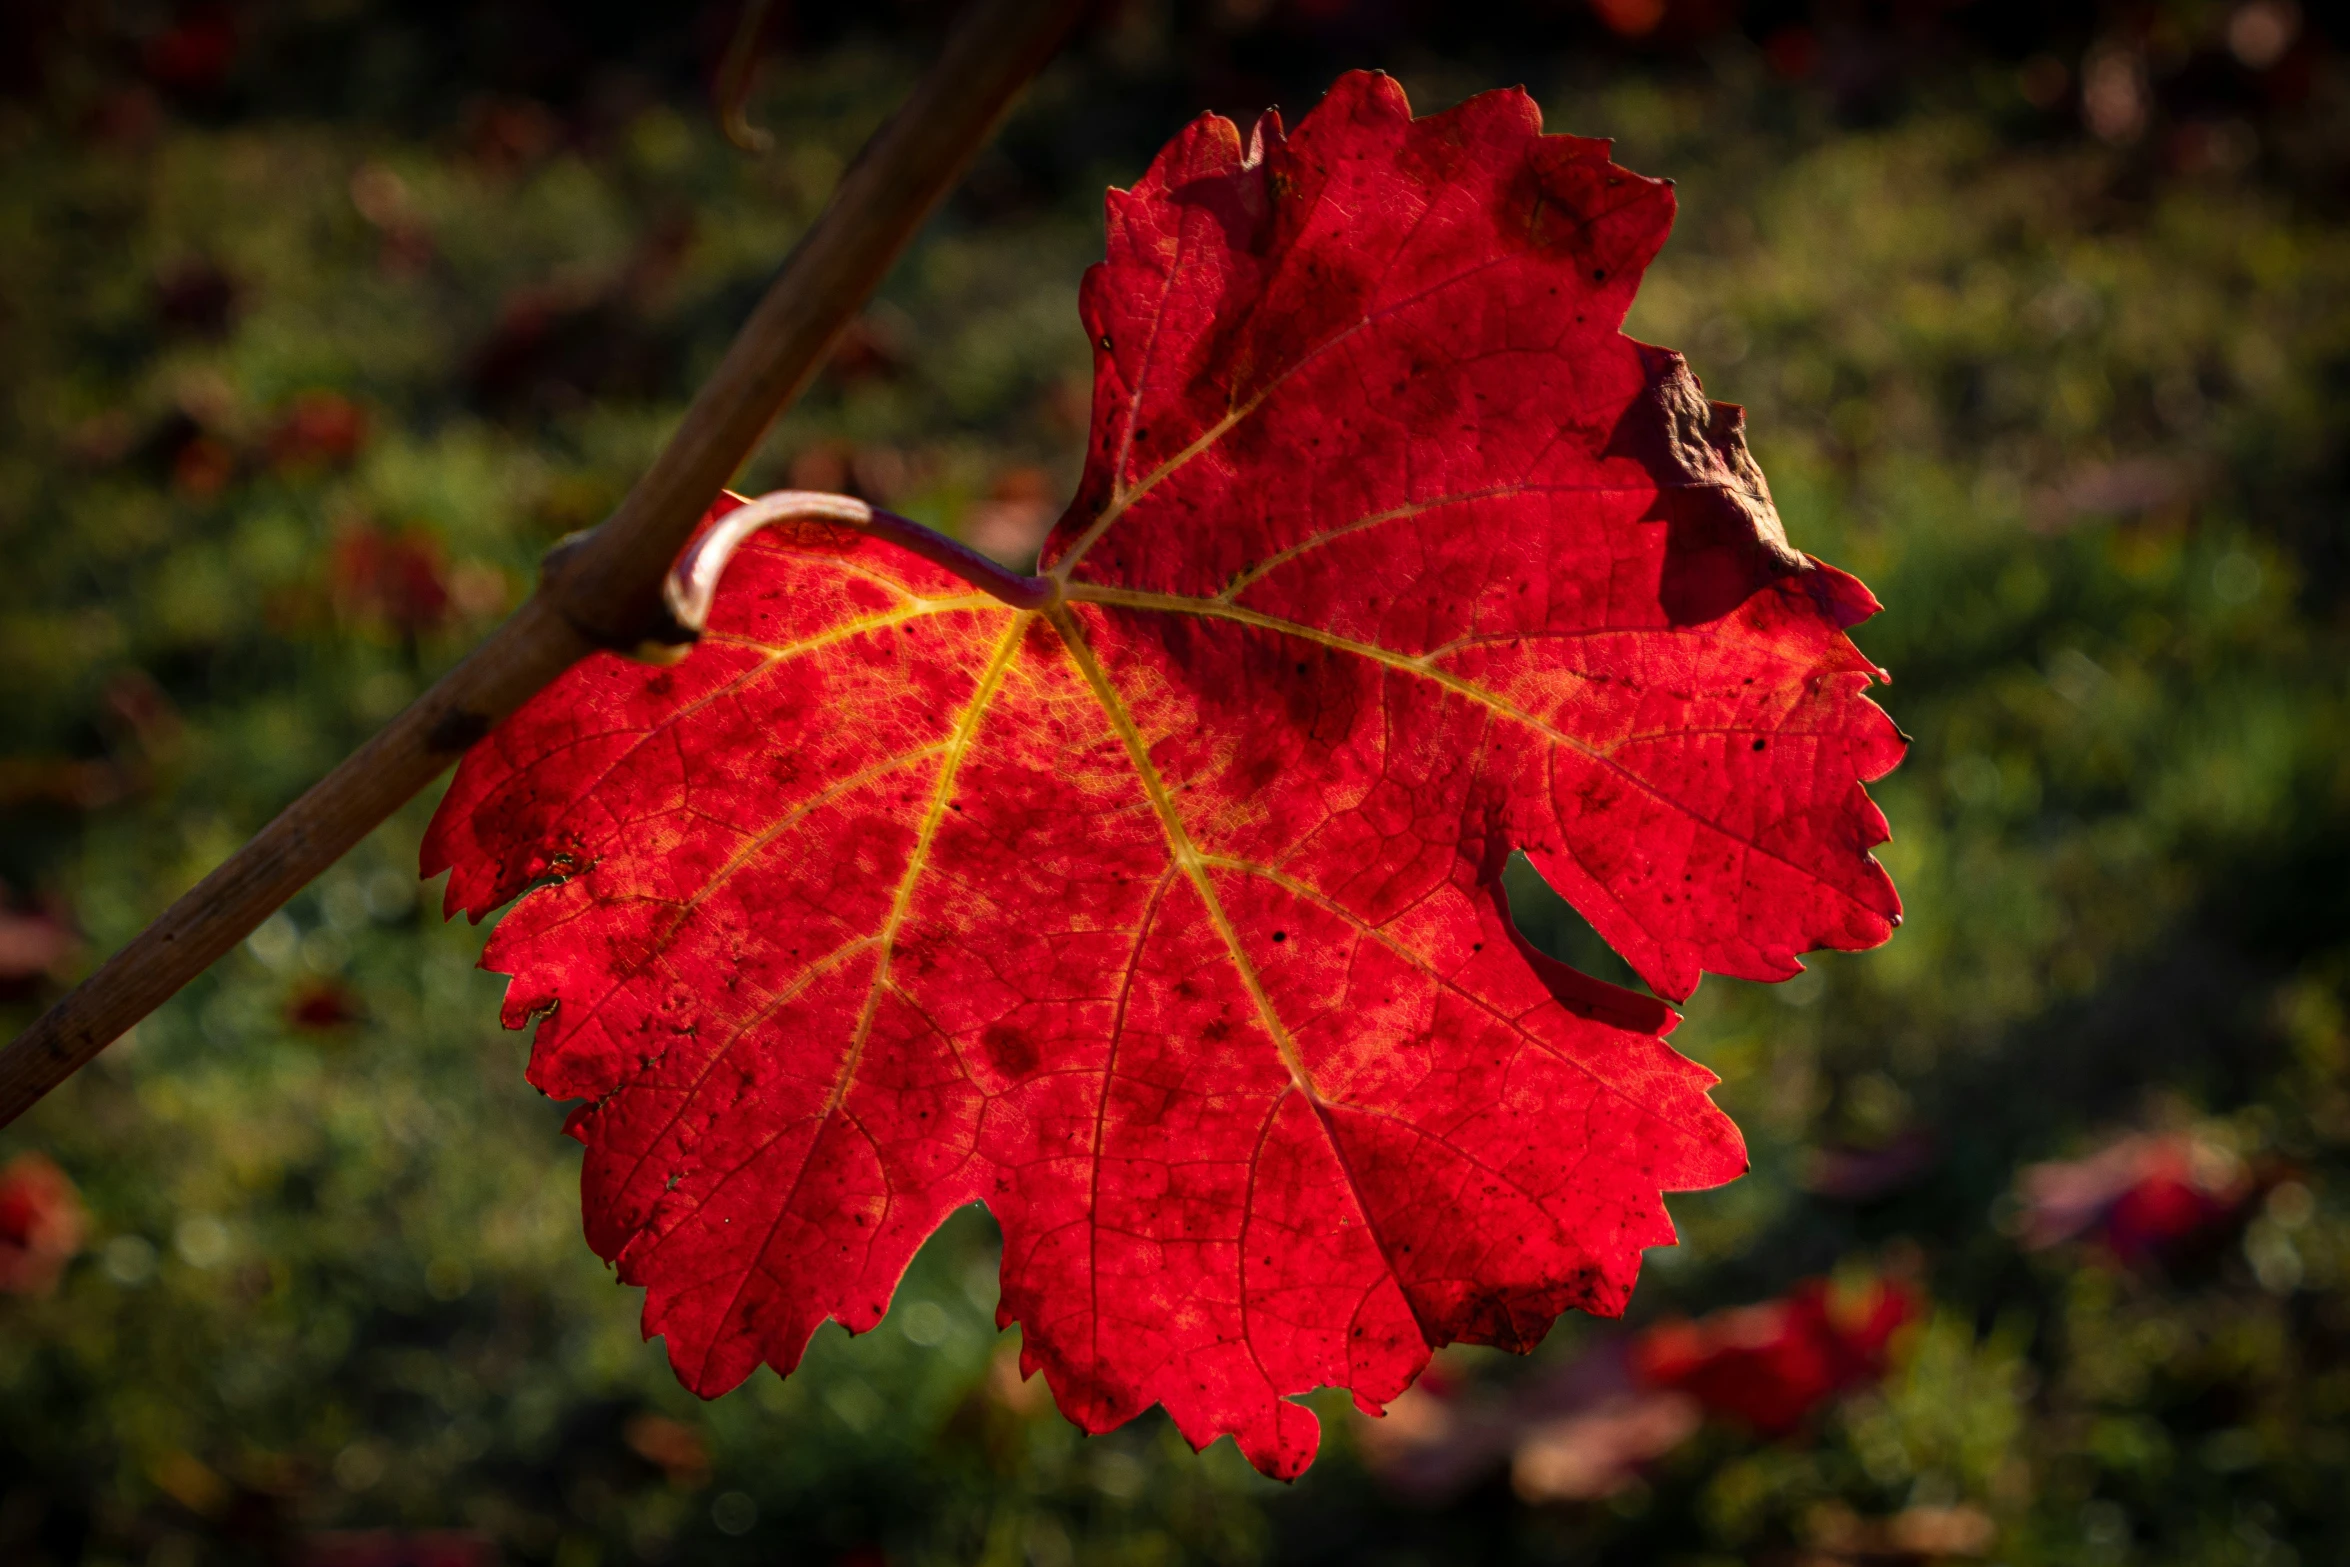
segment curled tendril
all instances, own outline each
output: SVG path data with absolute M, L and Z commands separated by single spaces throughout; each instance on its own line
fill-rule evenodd
M 757 64 L 758 44 L 772 0 L 746 0 L 714 84 L 714 95 L 720 129 L 729 143 L 743 151 L 759 155 L 771 149 L 775 141 L 771 132 L 748 123 L 746 108 Z
M 726 514 L 689 544 L 664 582 L 664 603 L 679 629 L 696 636 L 704 628 L 717 587 L 731 556 L 744 540 L 763 527 L 786 520 L 818 519 L 847 524 L 890 541 L 949 570 L 982 591 L 1019 610 L 1045 609 L 1059 600 L 1059 583 L 1051 576 L 1025 576 L 1009 570 L 964 545 L 914 521 L 873 507 L 855 497 L 825 492 L 785 490 L 765 494 Z

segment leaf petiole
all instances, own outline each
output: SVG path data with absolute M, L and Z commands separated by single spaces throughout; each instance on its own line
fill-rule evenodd
M 663 583 L 664 603 L 679 629 L 696 636 L 704 629 L 717 586 L 735 550 L 753 533 L 778 522 L 812 519 L 844 523 L 891 542 L 943 568 L 1008 605 L 1021 610 L 1047 610 L 1062 596 L 1056 577 L 1019 575 L 963 544 L 913 520 L 874 507 L 855 497 L 825 492 L 788 490 L 765 493 L 727 513 L 688 545 Z

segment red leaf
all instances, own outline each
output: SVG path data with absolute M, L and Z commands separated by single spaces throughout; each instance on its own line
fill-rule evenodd
M 43 1297 L 54 1290 L 66 1265 L 81 1248 L 87 1221 L 73 1183 L 53 1162 L 36 1152 L 16 1156 L 0 1173 L 0 1292 Z
M 2043 1249 L 2083 1235 L 2097 1235 L 2120 1261 L 2134 1264 L 2157 1260 L 2237 1214 L 2255 1192 L 2241 1161 L 2219 1146 L 2186 1134 L 2133 1134 L 2114 1141 L 2085 1158 L 2027 1166 L 2018 1181 L 2024 1201 L 2021 1239 L 2028 1249 Z
M 1880 1280 L 1855 1296 L 1838 1298 L 1825 1280 L 1809 1280 L 1780 1300 L 1718 1312 L 1698 1321 L 1663 1323 L 1636 1338 L 1631 1355 L 1635 1376 L 1647 1387 L 1687 1392 L 1709 1411 L 1738 1418 L 1767 1436 L 1789 1432 L 1832 1396 L 1877 1380 L 1885 1373 L 1891 1336 L 1918 1313 L 1919 1301 L 1904 1284 Z
M 714 1396 L 764 1361 L 788 1371 L 821 1320 L 872 1328 L 913 1251 L 953 1207 L 985 1199 L 1005 1231 L 1002 1308 L 1072 1420 L 1100 1431 L 1159 1401 L 1196 1445 L 1227 1432 L 1268 1473 L 1299 1473 L 1319 1436 L 1292 1393 L 1334 1383 L 1379 1406 L 1449 1340 L 1530 1347 L 1562 1309 L 1621 1310 L 1644 1247 L 1673 1241 L 1659 1194 L 1733 1179 L 1745 1155 L 1702 1070 L 1662 1044 L 1672 1012 L 1539 956 L 1508 925 L 1499 872 L 1518 846 L 1661 993 L 1685 996 L 1703 970 L 1781 979 L 1805 949 L 1882 941 L 1898 904 L 1867 849 L 1885 830 L 1861 789 L 1901 748 L 1842 629 L 1875 607 L 1859 584 L 1788 549 L 1732 409 L 1708 404 L 1677 356 L 1623 339 L 1619 322 L 1672 214 L 1669 189 L 1608 164 L 1603 143 L 1540 135 L 1532 101 L 1501 91 L 1416 123 L 1391 80 L 1349 75 L 1292 137 L 1203 117 L 1110 207 L 1109 260 L 1086 279 L 1083 318 L 1098 347 L 1094 428 L 1082 490 L 1043 552 L 1066 601 L 1017 612 L 888 543 L 824 524 L 755 537 L 736 558 L 696 654 L 667 671 L 591 658 L 468 756 L 429 833 L 424 865 L 475 918 L 546 878 L 489 942 L 513 1027 L 539 1017 L 531 1081 L 579 1108 L 588 1239 L 648 1294 L 645 1319 L 690 1387 Z
M 710 1463 L 707 1447 L 700 1434 L 692 1427 L 650 1411 L 643 1411 L 631 1417 L 624 1428 L 624 1440 L 639 1456 L 663 1470 L 675 1482 L 690 1490 L 708 1482 Z
M 313 391 L 300 394 L 287 405 L 269 439 L 270 462 L 281 472 L 348 465 L 366 444 L 368 429 L 365 411 L 347 398 L 330 391 Z
M 180 20 L 150 41 L 144 51 L 147 73 L 162 86 L 203 93 L 220 85 L 235 62 L 239 44 L 234 20 L 225 4 L 200 4 L 188 7 Z
M 0 997 L 14 998 L 30 992 L 42 981 L 52 976 L 80 945 L 69 923 L 53 910 L 21 912 L 0 901 Z M 5 898 L 7 887 L 0 882 L 0 898 Z
M 293 1027 L 310 1032 L 330 1032 L 363 1020 L 366 1014 L 361 998 L 344 980 L 330 976 L 308 982 L 298 987 L 289 998 L 285 1010 L 286 1019 Z
M 339 608 L 353 618 L 379 621 L 404 634 L 431 630 L 446 620 L 450 604 L 450 587 L 443 553 L 436 539 L 421 530 L 390 531 L 363 524 L 345 529 L 335 543 L 330 563 L 331 588 Z

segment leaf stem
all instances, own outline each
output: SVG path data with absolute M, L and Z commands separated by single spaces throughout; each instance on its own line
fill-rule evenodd
M 470 744 L 595 647 L 632 649 L 661 635 L 669 567 L 713 499 L 784 407 L 796 397 L 945 191 L 984 143 L 1018 91 L 1053 54 L 1083 7 L 1083 0 L 974 0 L 913 94 L 865 146 L 652 465 L 605 523 L 548 562 L 538 591 L 465 660 L 0 1051 L 0 1125 L 8 1124 L 251 932 L 268 915 L 440 773 Z
M 819 519 L 844 523 L 891 542 L 946 569 L 967 582 L 1016 609 L 1044 609 L 1060 600 L 1060 582 L 1048 576 L 1023 576 L 960 543 L 913 520 L 874 507 L 854 497 L 824 491 L 774 491 L 744 503 L 696 538 L 679 558 L 664 586 L 665 604 L 680 633 L 695 637 L 704 629 L 720 578 L 739 544 L 760 529 L 781 521 Z
M 1061 581 L 1049 575 L 1021 575 L 953 539 L 896 514 L 874 509 L 866 530 L 939 565 L 1015 609 L 1043 610 L 1061 601 Z

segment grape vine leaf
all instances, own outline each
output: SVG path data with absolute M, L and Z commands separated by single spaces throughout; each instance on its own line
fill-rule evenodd
M 1659 1194 L 1732 1180 L 1746 1159 L 1705 1071 L 1666 1046 L 1672 1010 L 1551 961 L 1517 936 L 1498 889 L 1518 848 L 1662 996 L 1685 998 L 1703 971 L 1780 980 L 1807 949 L 1873 946 L 1899 918 L 1893 888 L 1868 851 L 1887 834 L 1864 789 L 1902 750 L 1845 628 L 1877 607 L 1860 583 L 1789 548 L 1733 407 L 1709 403 L 1678 356 L 1622 337 L 1621 320 L 1674 211 L 1670 187 L 1614 167 L 1603 142 L 1546 134 L 1522 91 L 1493 92 L 1419 121 L 1387 77 L 1349 74 L 1296 129 L 1199 119 L 1108 207 L 1108 254 L 1081 292 L 1097 365 L 1093 425 L 1081 489 L 1043 552 L 1060 602 L 1018 611 L 887 542 L 827 523 L 759 534 L 734 558 L 697 651 L 671 669 L 591 657 L 468 754 L 429 831 L 423 863 L 475 919 L 528 891 L 487 944 L 515 1028 L 537 1019 L 530 1080 L 578 1108 L 587 1239 L 646 1295 L 644 1321 L 689 1387 L 715 1397 L 764 1361 L 787 1373 L 822 1320 L 873 1328 L 913 1252 L 953 1208 L 984 1199 L 1005 1234 L 1000 1313 L 1073 1421 L 1099 1432 L 1159 1402 L 1195 1446 L 1228 1432 L 1262 1471 L 1292 1477 L 1312 1461 L 1319 1426 L 1290 1395 L 1334 1383 L 1376 1411 L 1448 1340 L 1530 1348 L 1565 1308 L 1620 1312 L 1644 1248 L 1674 1240 Z

